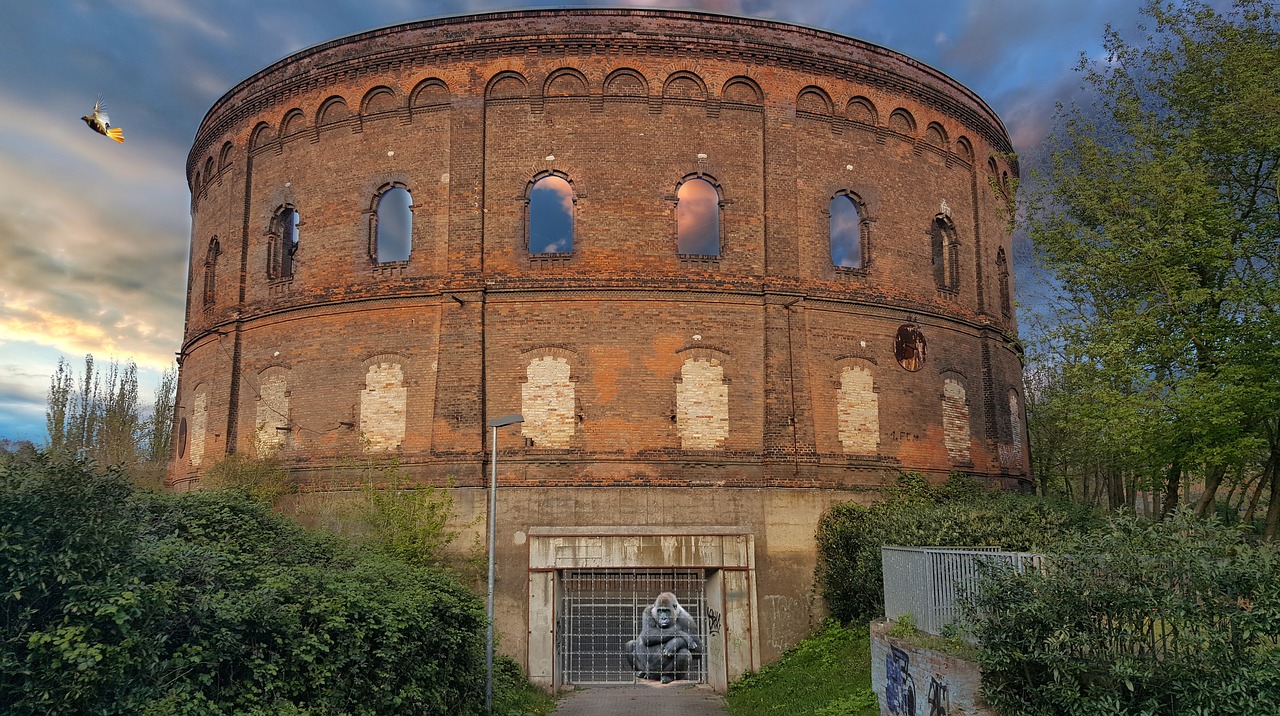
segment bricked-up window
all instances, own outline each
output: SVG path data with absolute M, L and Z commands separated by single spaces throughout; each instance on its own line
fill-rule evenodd
M 874 390 L 871 370 L 861 366 L 845 366 L 842 371 L 837 401 L 838 423 L 838 434 L 844 454 L 872 455 L 878 451 L 880 430 L 878 419 L 878 397 Z
M 842 268 L 862 268 L 865 264 L 864 258 L 865 212 L 859 205 L 860 201 L 848 192 L 841 192 L 832 198 L 829 204 L 829 230 L 831 259 L 834 266 Z
M 190 429 L 190 440 L 189 459 L 192 466 L 197 467 L 201 464 L 205 450 L 207 424 L 208 420 L 208 395 L 206 389 L 199 388 L 195 391 L 192 401 Z
M 959 380 L 947 377 L 944 382 L 942 409 L 944 444 L 949 457 L 953 463 L 966 464 L 970 463 L 970 417 L 965 388 Z
M 214 236 L 209 243 L 204 263 L 204 282 L 203 303 L 205 308 L 211 308 L 216 303 L 216 277 L 217 259 L 220 253 L 220 247 L 218 239 Z
M 682 449 L 689 450 L 722 450 L 728 434 L 729 421 L 728 386 L 725 381 L 723 368 L 718 360 L 702 358 L 690 358 L 683 363 L 676 392 L 676 426 Z
M 566 358 L 548 355 L 531 360 L 527 368 L 527 380 L 521 387 L 521 413 L 526 421 L 522 425 L 522 435 L 532 441 L 533 448 L 568 448 L 575 431 L 576 419 L 575 385 L 571 378 L 571 368 Z
M 285 446 L 289 431 L 289 394 L 287 377 L 283 368 L 270 368 L 261 375 L 258 390 L 255 420 L 255 446 L 259 456 L 272 456 Z
M 694 256 L 719 256 L 721 252 L 720 241 L 720 217 L 721 203 L 718 190 L 712 183 L 704 179 L 695 177 L 684 181 L 677 190 L 677 241 L 679 254 Z
M 393 185 L 385 189 L 379 196 L 373 222 L 375 236 L 373 258 L 378 263 L 402 262 L 409 259 L 412 248 L 412 227 L 413 219 L 411 195 L 404 187 Z
M 268 273 L 270 278 L 277 280 L 291 279 L 294 274 L 295 263 L 300 241 L 299 228 L 300 220 L 299 215 L 295 208 L 286 205 L 280 208 L 273 217 L 270 229 L 268 251 Z
M 534 181 L 528 193 L 528 251 L 533 254 L 570 254 L 573 249 L 574 192 L 572 186 L 563 176 L 548 174 Z
M 404 374 L 400 363 L 385 361 L 368 366 L 365 379 L 366 385 L 360 396 L 360 433 L 366 452 L 389 451 L 399 448 L 403 442 L 406 431 L 407 390 L 404 384 Z
M 1021 412 L 1018 395 L 1014 390 L 1009 390 L 1008 395 L 1008 403 L 1010 415 L 1011 439 L 1013 459 L 1017 465 L 1021 465 L 1023 454 L 1023 429 Z
M 1000 303 L 1002 316 L 1006 318 L 1010 317 L 1012 312 L 1011 307 L 1011 299 L 1009 281 L 1009 271 L 1007 258 L 1003 247 L 998 249 L 996 261 L 999 286 Z
M 954 225 L 946 215 L 940 214 L 934 218 L 930 232 L 932 247 L 932 257 L 935 279 L 938 289 L 954 292 L 959 290 L 959 271 L 958 262 L 959 248 Z

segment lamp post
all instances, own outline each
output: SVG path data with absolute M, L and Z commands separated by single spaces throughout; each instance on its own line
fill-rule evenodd
M 493 429 L 492 442 L 492 465 L 489 495 L 488 526 L 488 568 L 487 613 L 488 618 L 486 652 L 486 689 L 485 702 L 486 714 L 492 715 L 493 688 L 494 630 L 495 546 L 496 542 L 496 500 L 498 451 L 497 446 L 497 428 L 525 422 L 521 414 L 512 414 L 491 420 L 487 423 Z

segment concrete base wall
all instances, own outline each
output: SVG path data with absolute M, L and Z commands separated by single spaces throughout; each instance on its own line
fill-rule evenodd
M 499 487 L 497 501 L 495 610 L 500 652 L 517 660 L 536 683 L 555 688 L 555 571 L 578 568 L 697 568 L 707 570 L 707 598 L 718 602 L 722 629 L 710 646 L 709 679 L 722 692 L 730 682 L 773 661 L 818 626 L 826 613 L 813 579 L 817 558 L 815 534 L 820 516 L 835 503 L 873 500 L 879 493 L 812 489 L 764 488 L 547 488 Z M 454 545 L 464 551 L 484 542 L 487 534 L 487 489 L 451 488 L 460 535 Z M 311 492 L 297 495 L 291 505 L 303 521 L 330 522 L 341 518 L 340 504 L 354 496 L 348 492 Z
M 981 673 L 977 664 L 946 653 L 912 644 L 910 640 L 888 636 L 887 632 L 893 622 L 883 620 L 871 623 L 871 650 L 872 686 L 878 696 L 881 716 L 914 716 L 919 713 L 934 716 L 998 716 L 980 695 Z

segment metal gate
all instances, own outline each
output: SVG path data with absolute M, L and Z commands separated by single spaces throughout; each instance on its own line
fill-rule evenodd
M 707 681 L 706 647 L 708 636 L 703 570 L 658 570 L 602 569 L 598 570 L 566 570 L 559 572 L 561 595 L 556 627 L 560 681 L 561 685 L 608 684 L 634 683 L 635 679 L 633 669 L 624 652 L 626 643 L 638 636 L 643 608 L 652 604 L 660 592 L 673 592 L 680 603 L 692 616 L 698 632 L 698 640 L 702 648 L 693 656 L 689 678 L 702 684 Z

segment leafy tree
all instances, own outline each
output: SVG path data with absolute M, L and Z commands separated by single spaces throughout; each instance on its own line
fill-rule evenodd
M 1072 429 L 1096 442 L 1098 454 L 1138 484 L 1161 485 L 1166 515 L 1178 505 L 1184 480 L 1193 476 L 1205 484 L 1196 512 L 1207 515 L 1231 466 L 1265 463 L 1257 457 L 1275 449 L 1265 441 L 1265 427 L 1280 414 L 1280 313 L 1280 207 L 1276 185 L 1280 152 L 1280 13 L 1264 0 L 1236 0 L 1228 13 L 1188 0 L 1178 5 L 1152 1 L 1143 9 L 1151 24 L 1149 35 L 1130 42 L 1109 28 L 1105 37 L 1106 61 L 1080 63 L 1092 103 L 1061 109 L 1057 131 L 1048 139 L 1048 159 L 1023 194 L 1027 230 L 1059 291 L 1050 344 L 1063 393 L 1051 399 L 1074 406 Z

